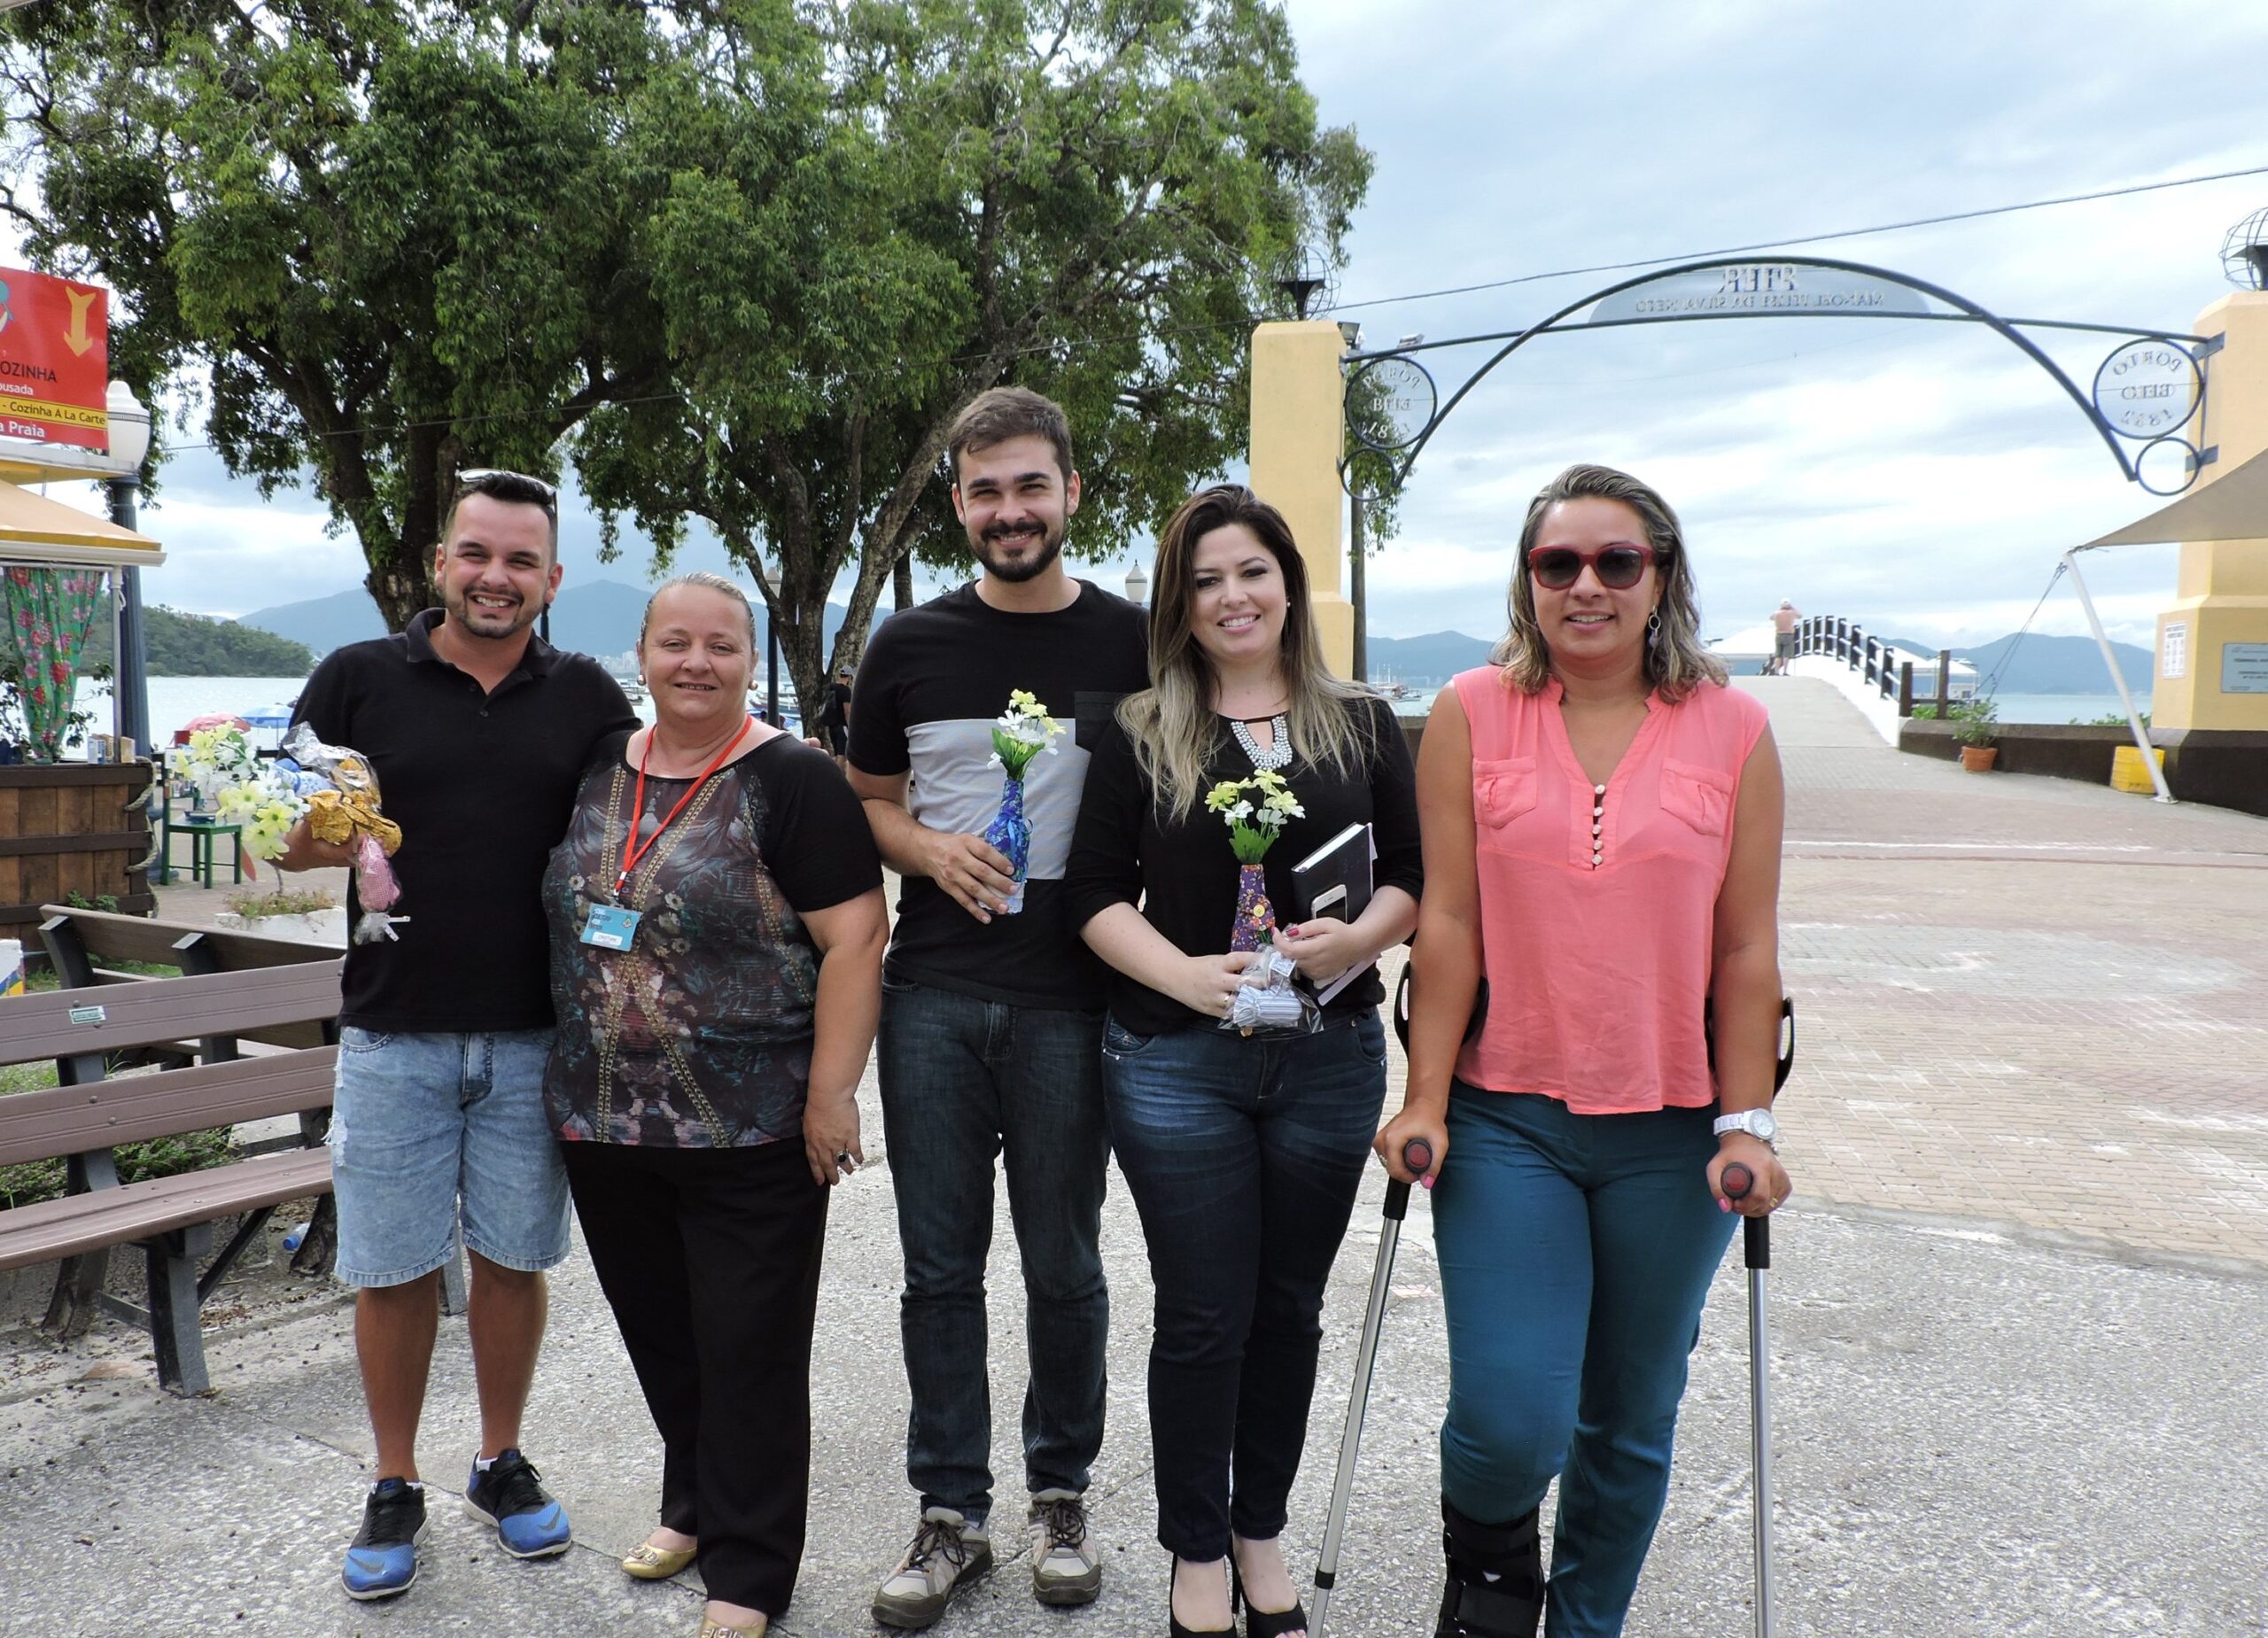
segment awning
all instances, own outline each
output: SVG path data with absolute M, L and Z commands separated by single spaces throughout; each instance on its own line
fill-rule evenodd
M 113 568 L 128 566 L 153 567 L 166 561 L 161 543 L 78 509 L 0 481 L 0 565 L 21 565 Z
M 2080 551 L 2117 546 L 2233 540 L 2268 537 L 2268 450 L 2262 451 L 2238 466 L 2198 486 L 2145 517 L 2074 548 Z

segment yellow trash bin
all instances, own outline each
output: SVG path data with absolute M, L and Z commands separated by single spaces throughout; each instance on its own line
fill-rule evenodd
M 2154 796 L 2156 788 L 2150 772 L 2143 762 L 2140 749 L 2132 743 L 2116 746 L 2109 782 L 2113 788 L 2127 793 Z M 2153 749 L 2152 755 L 2162 769 L 2164 757 L 2163 749 Z

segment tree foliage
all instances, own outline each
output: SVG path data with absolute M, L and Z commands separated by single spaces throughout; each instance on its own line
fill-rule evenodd
M 148 672 L 157 676 L 197 676 L 305 678 L 313 670 L 316 656 L 306 644 L 230 620 L 152 606 L 143 610 Z M 97 621 L 83 655 L 89 665 L 113 663 L 113 637 L 109 625 Z
M 633 516 L 667 553 L 699 519 L 756 575 L 803 695 L 862 648 L 878 595 L 910 555 L 961 555 L 938 470 L 951 418 L 983 388 L 1013 381 L 1051 394 L 1070 410 L 1086 493 L 1071 550 L 1092 557 L 1119 551 L 1246 448 L 1249 327 L 1286 308 L 1273 280 L 1295 261 L 1335 261 L 1371 163 L 1349 130 L 1324 128 L 1298 75 L 1290 27 L 1272 0 L 140 0 L 133 5 L 26 7 L 0 25 L 12 147 L 0 160 L 0 199 L 42 262 L 113 286 L 119 370 L 141 391 L 206 369 L 213 436 L 233 470 L 284 483 L 305 465 L 370 562 L 369 588 L 394 628 L 427 599 L 423 564 L 454 472 L 475 463 L 542 469 L 563 446 L 608 528 Z M 850 617 L 827 655 L 822 609 L 846 570 Z
M 202 392 L 209 435 L 231 470 L 274 489 L 309 470 L 338 525 L 354 530 L 369 565 L 368 587 L 393 630 L 430 601 L 429 557 L 457 470 L 487 463 L 543 470 L 561 436 L 598 401 L 659 384 L 653 315 L 634 258 L 635 222 L 656 183 L 633 173 L 619 141 L 652 51 L 652 29 L 640 8 L 611 4 L 400 4 L 400 0 L 146 0 L 132 5 L 38 5 L 9 13 L 0 61 L 9 135 L 0 162 L 0 202 L 40 264 L 113 288 L 113 369 L 148 399 L 164 384 Z
M 1272 278 L 1304 248 L 1334 258 L 1371 166 L 1349 131 L 1321 128 L 1280 11 L 1258 0 L 920 0 L 833 5 L 749 2 L 681 7 L 683 87 L 649 136 L 678 157 L 654 223 L 655 287 L 683 397 L 601 408 L 577 430 L 578 462 L 589 493 L 667 541 L 685 516 L 703 517 L 757 577 L 804 696 L 862 648 L 879 594 L 910 553 L 967 562 L 938 470 L 952 417 L 984 388 L 1010 381 L 1049 393 L 1068 408 L 1085 488 L 1071 549 L 1088 557 L 1116 553 L 1246 447 L 1250 325 L 1285 306 Z M 845 568 L 856 571 L 834 656 L 822 648 L 823 602 Z

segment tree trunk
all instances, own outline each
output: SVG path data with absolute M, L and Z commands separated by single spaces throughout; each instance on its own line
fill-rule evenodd
M 391 633 L 404 631 L 410 619 L 423 609 L 436 606 L 438 601 L 432 582 L 422 561 L 408 572 L 397 566 L 372 566 L 364 582 Z
M 897 612 L 914 607 L 914 584 L 913 555 L 909 552 L 900 556 L 892 571 L 893 609 Z

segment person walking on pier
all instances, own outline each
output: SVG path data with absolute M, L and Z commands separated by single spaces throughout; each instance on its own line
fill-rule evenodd
M 1400 1156 L 1412 1137 L 1428 1142 L 1452 1378 L 1441 1449 L 1448 1577 L 1436 1638 L 1532 1638 L 1541 1617 L 1551 1638 L 1619 1635 L 1666 1495 L 1674 1425 L 1704 1300 L 1738 1213 L 1765 1214 L 1788 1198 L 1770 1112 L 1780 993 L 1775 932 L 1783 783 L 1765 712 L 1702 648 L 1686 546 L 1669 505 L 1637 479 L 1601 466 L 1574 466 L 1548 485 L 1528 508 L 1509 598 L 1510 628 L 1486 666 L 1458 675 L 1433 707 L 1418 766 L 1426 881 L 1415 944 L 1407 1100 L 1376 1145 L 1394 1176 L 1412 1180 Z M 1553 1477 L 1560 1482 L 1550 1580 L 1542 1578 L 1539 1509 Z M 1736 1160 L 1758 1180 L 1739 1203 L 1727 1199 L 1720 1176 Z
M 1802 617 L 1791 602 L 1783 600 L 1772 617 L 1775 633 L 1775 656 L 1763 674 L 1783 676 L 1789 674 L 1789 665 L 1796 656 L 1797 629 Z

